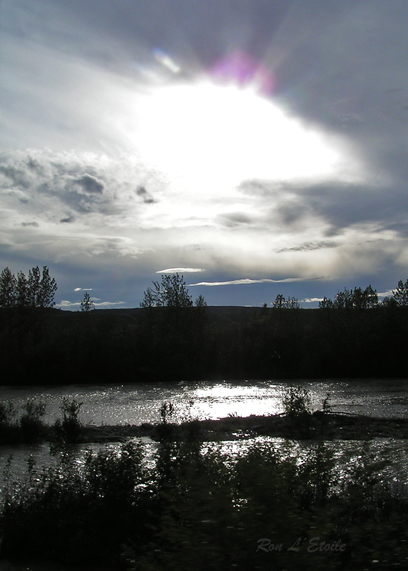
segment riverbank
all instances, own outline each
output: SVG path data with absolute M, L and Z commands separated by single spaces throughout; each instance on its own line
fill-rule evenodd
M 167 422 L 136 427 L 87 427 L 81 436 L 88 439 L 122 437 L 151 430 L 167 444 L 157 447 L 153 463 L 149 443 L 128 441 L 118 446 L 89 450 L 83 463 L 79 464 L 77 455 L 61 454 L 59 464 L 44 471 L 10 494 L 3 513 L 4 528 L 3 557 L 14 566 L 3 571 L 20 571 L 17 557 L 32 571 L 54 571 L 101 568 L 136 570 L 171 569 L 175 571 L 233 568 L 242 571 L 254 568 L 260 569 L 347 570 L 403 568 L 408 558 L 406 519 L 408 503 L 406 492 L 384 478 L 384 470 L 391 459 L 374 456 L 364 441 L 353 449 L 341 469 L 330 445 L 303 446 L 300 463 L 296 442 L 291 446 L 266 446 L 262 437 L 236 455 L 232 448 L 222 453 L 219 446 L 200 446 L 199 438 L 205 437 L 204 425 L 211 439 L 217 431 L 219 438 L 270 432 L 273 424 L 283 427 L 295 422 L 291 417 L 230 417 L 216 421 L 195 422 L 176 425 Z M 317 422 L 335 431 L 336 415 L 307 414 L 296 420 L 297 431 L 311 429 Z M 348 426 L 361 427 L 366 419 L 351 418 Z
M 368 440 L 376 438 L 389 438 L 404 439 L 408 438 L 408 419 L 395 418 L 387 419 L 355 415 L 334 414 L 318 411 L 313 414 L 309 414 L 296 418 L 283 415 L 278 415 L 238 417 L 234 416 L 213 420 L 192 421 L 179 424 L 165 423 L 155 424 L 145 423 L 139 426 L 126 425 L 107 426 L 87 426 L 83 428 L 79 437 L 79 443 L 124 442 L 130 438 L 141 437 L 147 437 L 158 442 L 164 438 L 171 440 L 181 440 L 196 437 L 203 441 L 240 440 L 257 436 L 279 437 L 292 439 L 313 438 L 352 440 Z

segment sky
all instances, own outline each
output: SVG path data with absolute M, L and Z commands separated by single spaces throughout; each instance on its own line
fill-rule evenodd
M 202 294 L 209 305 L 271 305 L 278 294 L 299 299 L 303 307 L 315 307 L 324 296 L 332 298 L 345 288 L 373 286 L 381 296 L 389 295 L 400 280 L 408 279 L 408 1 L 402 0 L 101 0 L 0 0 L 0 269 L 8 267 L 15 273 L 46 265 L 57 282 L 56 307 L 77 311 L 85 290 L 89 292 L 97 308 L 138 308 L 146 289 L 168 272 L 182 274 L 194 300 Z

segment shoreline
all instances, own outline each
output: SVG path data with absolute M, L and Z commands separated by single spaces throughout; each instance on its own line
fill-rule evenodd
M 123 442 L 131 438 L 140 437 L 148 437 L 154 441 L 169 440 L 189 440 L 193 439 L 207 441 L 241 440 L 261 436 L 281 437 L 291 439 L 356 440 L 370 440 L 374 438 L 385 438 L 408 439 L 408 418 L 392 418 L 386 419 L 366 416 L 325 413 L 318 411 L 313 414 L 297 418 L 292 418 L 282 415 L 231 417 L 209 420 L 195 420 L 178 424 L 167 423 L 163 424 L 121 425 L 83 426 L 78 443 L 94 443 Z
M 179 424 L 167 422 L 151 423 L 143 423 L 139 425 L 76 425 L 73 433 L 64 436 L 59 427 L 42 424 L 35 435 L 29 432 L 25 435 L 19 426 L 13 426 L 0 433 L 0 446 L 27 444 L 49 443 L 73 445 L 100 444 L 118 442 L 124 443 L 133 438 L 147 438 L 154 442 L 217 442 L 249 439 L 259 437 L 273 437 L 294 440 L 314 440 L 318 441 L 343 440 L 358 440 L 362 441 L 380 438 L 408 439 L 408 418 L 382 418 L 351 414 L 316 411 L 313 413 L 305 412 L 299 415 L 251 415 L 246 417 L 232 416 L 217 419 L 191 420 Z

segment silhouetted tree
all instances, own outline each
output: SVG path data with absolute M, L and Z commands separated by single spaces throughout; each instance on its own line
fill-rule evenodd
M 15 277 L 7 267 L 0 274 L 0 306 L 7 309 L 8 345 L 11 354 L 17 348 L 20 358 L 24 352 L 28 353 L 42 338 L 46 314 L 41 310 L 55 306 L 54 298 L 57 288 L 56 280 L 50 277 L 48 268 L 44 266 L 42 272 L 37 265 L 29 271 L 28 278 L 21 270 Z M 18 344 L 14 345 L 16 340 Z
M 4 307 L 33 308 L 40 308 L 53 307 L 55 304 L 54 299 L 57 288 L 57 284 L 54 278 L 50 278 L 48 266 L 43 266 L 42 275 L 38 265 L 29 270 L 28 279 L 22 271 L 18 273 L 17 278 L 12 274 L 9 268 L 5 268 L 0 275 L 0 306 Z
M 28 284 L 27 279 L 25 275 L 22 271 L 19 271 L 17 277 L 16 293 L 17 305 L 20 310 L 28 306 Z
M 398 280 L 398 284 L 396 290 L 393 290 L 393 294 L 392 298 L 398 306 L 408 306 L 408 278 L 405 282 L 404 284 L 402 280 Z
M 195 302 L 195 306 L 199 308 L 207 307 L 207 304 L 204 297 L 200 294 L 196 299 Z
M 176 273 L 163 275 L 160 282 L 153 282 L 153 288 L 148 288 L 145 292 L 141 307 L 147 309 L 145 324 L 147 335 L 145 353 L 148 357 L 150 370 L 154 370 L 158 372 L 157 367 L 162 368 L 162 372 L 169 377 L 186 376 L 191 376 L 191 368 L 196 366 L 194 356 L 196 357 L 194 343 L 195 330 L 194 323 L 195 314 L 192 300 L 183 277 Z
M 144 299 L 140 306 L 143 308 L 161 307 L 176 308 L 180 308 L 191 307 L 193 304 L 192 298 L 189 293 L 184 280 L 178 273 L 170 274 L 171 275 L 166 274 L 162 276 L 161 282 L 153 282 L 153 289 L 149 287 L 144 294 Z
M 325 297 L 323 299 L 319 304 L 319 308 L 324 309 L 371 309 L 378 306 L 378 295 L 376 290 L 370 285 L 363 290 L 361 287 L 357 287 L 352 290 L 345 288 L 344 291 L 337 293 L 333 301 Z
M 300 308 L 300 304 L 296 298 L 292 297 L 285 298 L 282 294 L 278 294 L 275 299 L 275 300 L 272 305 L 273 309 L 296 309 Z
M 359 287 L 354 289 L 352 295 L 352 305 L 354 309 L 370 309 L 374 308 L 378 306 L 378 298 L 377 291 L 373 289 L 371 285 L 370 285 L 363 290 Z
M 7 266 L 0 274 L 0 307 L 4 307 L 8 308 L 14 306 L 16 302 L 17 279 Z
M 87 312 L 91 311 L 95 309 L 95 305 L 93 301 L 92 301 L 89 293 L 85 291 L 83 299 L 81 301 L 81 311 L 83 312 Z
M 333 309 L 333 307 L 334 305 L 332 300 L 326 297 L 324 297 L 319 303 L 319 309 Z

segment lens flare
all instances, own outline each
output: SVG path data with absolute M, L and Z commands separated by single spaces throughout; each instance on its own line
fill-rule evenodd
M 210 77 L 217 83 L 222 84 L 232 84 L 244 88 L 250 86 L 259 93 L 265 95 L 271 95 L 275 87 L 275 78 L 269 69 L 264 65 L 253 58 L 245 52 L 241 51 L 235 51 L 218 60 L 211 68 L 209 72 Z

